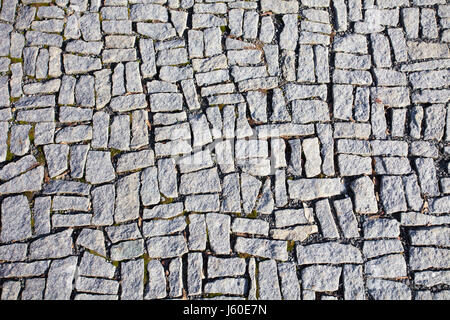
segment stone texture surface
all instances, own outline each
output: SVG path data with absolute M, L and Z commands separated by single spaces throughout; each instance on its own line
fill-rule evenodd
M 0 299 L 88 299 L 137 300 L 144 299 L 356 299 L 448 299 L 450 256 L 450 10 L 446 0 L 144 0 L 1 0 L 0 5 L 0 277 Z

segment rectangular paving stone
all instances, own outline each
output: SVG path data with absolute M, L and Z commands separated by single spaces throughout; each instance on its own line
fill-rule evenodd
M 288 186 L 289 194 L 291 199 L 299 199 L 303 201 L 307 201 L 319 198 L 323 198 L 333 196 L 341 193 L 343 186 L 339 178 L 334 178 L 332 179 L 301 179 L 288 181 Z
M 249 238 L 237 237 L 234 249 L 238 252 L 265 258 L 273 259 L 283 261 L 287 261 L 287 250 L 286 241 L 274 240 L 259 239 L 255 238 L 253 239 Z

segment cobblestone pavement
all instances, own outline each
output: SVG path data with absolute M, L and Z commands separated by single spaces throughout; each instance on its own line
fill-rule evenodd
M 1 299 L 320 299 L 450 299 L 450 7 L 445 0 L 271 0 L 249 1 L 215 0 L 2 0 L 0 12 L 0 281 Z

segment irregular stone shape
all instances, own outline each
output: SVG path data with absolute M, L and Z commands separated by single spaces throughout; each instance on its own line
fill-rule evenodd
M 145 268 L 143 259 L 139 259 L 121 263 L 121 300 L 142 300 L 144 292 L 144 270 Z
M 80 245 L 97 253 L 103 256 L 106 256 L 105 240 L 103 232 L 99 230 L 85 228 L 81 232 L 76 241 L 76 245 Z
M 376 213 L 378 210 L 378 206 L 374 190 L 374 185 L 372 181 L 369 177 L 365 176 L 354 180 L 351 184 L 351 188 L 353 192 L 355 197 L 354 201 L 355 205 L 355 211 L 358 213 Z
M 375 157 L 375 172 L 380 175 L 391 174 L 405 175 L 411 173 L 411 167 L 408 158 L 400 157 L 402 158 L 394 157 Z
M 57 228 L 66 227 L 84 227 L 90 225 L 90 223 L 92 216 L 91 214 L 86 214 L 80 213 L 69 215 L 71 214 L 60 214 L 54 213 L 51 218 L 53 227 Z
M 81 76 L 78 80 L 76 84 L 75 91 L 75 99 L 77 103 L 81 106 L 86 107 L 93 107 L 95 104 L 95 81 L 93 76 Z
M 13 244 L 0 246 L 0 260 L 9 262 L 24 261 L 26 258 L 28 245 L 24 243 L 15 243 Z
M 448 58 L 450 54 L 448 46 L 444 44 L 440 43 L 435 43 L 431 44 L 412 41 L 408 41 L 407 44 L 408 50 L 408 54 L 411 60 L 415 60 L 433 58 Z
M 228 254 L 231 252 L 230 237 L 230 228 L 231 220 L 230 216 L 222 214 L 212 213 L 208 213 L 206 216 L 206 222 L 208 233 L 208 237 L 211 248 L 215 253 L 220 254 Z
M 20 281 L 5 281 L 2 286 L 2 290 L 1 299 L 4 300 L 16 300 L 18 299 L 21 288 L 21 286 Z
M 424 157 L 437 158 L 438 156 L 438 151 L 436 147 L 433 143 L 431 143 L 424 141 L 416 141 L 412 143 L 410 147 L 410 151 L 411 155 L 415 156 Z
M 321 227 L 322 233 L 325 238 L 334 239 L 339 238 L 339 233 L 336 225 L 334 221 L 333 215 L 331 211 L 331 208 L 327 199 L 319 201 L 315 203 L 315 211 Z
M 176 124 L 171 126 L 167 126 L 158 128 L 155 129 L 155 141 L 173 140 L 182 139 L 189 139 L 191 135 L 190 132 L 190 128 L 188 123 L 184 123 L 180 124 Z
M 116 199 L 115 204 L 114 219 L 116 223 L 124 222 L 135 219 L 139 217 L 139 210 L 140 206 L 139 197 L 140 173 L 138 172 L 123 177 L 118 180 L 116 186 Z
M 72 234 L 73 230 L 69 229 L 63 231 L 43 237 L 31 242 L 30 247 L 30 257 L 33 259 L 47 259 L 52 258 L 56 259 L 65 257 L 72 254 L 73 248 L 73 243 Z
M 118 261 L 127 260 L 135 258 L 140 256 L 144 254 L 144 240 L 131 240 L 127 241 L 121 242 L 112 246 L 110 250 L 111 260 Z
M 75 181 L 59 180 L 52 180 L 44 186 L 44 188 L 42 191 L 43 194 L 53 195 L 56 194 L 73 194 L 83 196 L 88 196 L 91 189 L 91 185 L 87 183 L 79 182 Z
M 84 174 L 85 161 L 86 161 L 87 154 L 89 150 L 89 146 L 87 145 L 75 145 L 77 146 L 72 146 L 70 149 L 70 162 L 69 160 L 70 167 L 70 171 L 71 177 L 76 178 L 82 178 Z
M 430 199 L 430 211 L 433 213 L 448 213 L 449 211 L 450 196 L 445 196 L 441 197 L 435 198 Z
M 237 237 L 234 249 L 236 252 L 241 253 L 277 260 L 286 261 L 288 257 L 286 241 L 273 240 L 259 239 L 255 238 L 253 239 L 249 238 Z
M 422 194 L 427 194 L 430 196 L 435 196 L 439 195 L 439 190 L 437 180 L 436 171 L 433 159 L 429 158 L 416 158 L 415 161 L 418 173 L 419 181 L 422 190 Z
M 144 94 L 130 94 L 132 95 L 121 96 L 113 98 L 112 99 L 110 103 L 110 106 L 113 111 L 119 112 L 132 111 L 130 110 L 142 109 L 147 107 L 147 102 Z
M 245 213 L 250 213 L 252 210 L 256 202 L 256 199 L 259 193 L 259 190 L 262 184 L 259 180 L 252 176 L 248 174 L 243 173 L 241 176 L 241 188 L 243 203 L 243 209 Z
M 432 268 L 439 269 L 445 269 L 449 267 L 450 249 L 427 247 L 411 247 L 409 253 L 409 267 L 413 270 L 424 270 Z
M 418 272 L 414 273 L 414 283 L 417 285 L 425 286 L 427 287 L 431 287 L 442 284 L 447 285 L 450 281 L 450 272 L 448 271 L 424 271 L 422 272 Z
M 344 265 L 343 270 L 344 294 L 345 300 L 365 300 L 365 293 L 363 273 L 362 266 L 358 265 Z
M 160 199 L 160 195 L 158 186 L 157 173 L 157 167 L 150 167 L 141 172 L 141 182 L 140 195 L 143 205 L 148 205 L 155 204 L 159 203 Z
M 146 237 L 160 236 L 164 235 L 168 235 L 184 230 L 186 226 L 186 222 L 184 217 L 177 217 L 171 220 L 152 220 L 144 223 L 143 230 L 143 235 Z
M 414 89 L 418 89 L 435 88 L 444 86 L 448 85 L 446 78 L 448 78 L 448 73 L 444 70 L 437 71 L 430 71 L 414 72 L 409 74 L 409 79 Z
M 339 171 L 341 176 L 349 176 L 364 175 L 368 175 L 372 173 L 372 159 L 369 157 L 363 157 L 355 155 L 338 155 L 338 161 Z
M 371 127 L 369 124 L 359 123 L 352 123 L 338 122 L 334 124 L 334 138 L 353 138 L 368 139 L 371 133 Z
M 373 87 L 370 92 L 372 101 L 378 101 L 384 105 L 388 105 L 396 107 L 403 107 L 409 105 L 411 101 L 410 98 L 410 89 L 406 87 Z
M 425 125 L 424 139 L 429 140 L 440 141 L 444 134 L 445 121 L 446 111 L 444 104 L 435 104 L 426 108 L 425 109 L 425 121 L 426 127 Z
M 150 95 L 150 101 L 151 111 L 153 112 L 176 111 L 181 110 L 182 106 L 182 98 L 183 98 L 182 94 L 176 93 L 156 93 Z
M 367 287 L 367 291 L 372 298 L 376 300 L 411 300 L 411 291 L 409 287 L 402 283 L 388 280 L 376 279 L 368 279 L 366 283 Z
M 131 6 L 130 17 L 132 21 L 138 21 L 157 20 L 163 22 L 167 22 L 168 18 L 168 12 L 166 8 L 160 5 L 152 4 L 137 4 Z
M 313 177 L 319 175 L 321 171 L 321 160 L 320 153 L 319 142 L 318 138 L 310 138 L 302 141 L 302 150 L 305 156 L 306 161 L 304 165 L 306 177 Z
M 311 234 L 317 233 L 320 231 L 316 225 L 307 225 L 305 226 L 301 226 L 291 227 L 283 229 L 271 229 L 270 234 L 271 238 L 280 240 L 303 241 L 307 239 Z
M 223 294 L 236 295 L 243 295 L 245 288 L 247 284 L 247 279 L 241 278 L 224 278 L 226 279 L 221 279 L 206 283 L 204 290 L 205 293 L 210 294 L 219 293 Z
M 333 50 L 337 52 L 359 53 L 364 54 L 368 53 L 367 42 L 366 37 L 362 36 L 364 35 L 351 34 L 344 36 L 336 37 L 333 44 Z
M 216 168 L 211 169 L 207 169 L 198 171 L 193 173 L 189 173 L 181 175 L 180 182 L 180 188 L 179 190 L 180 194 L 193 194 L 215 192 L 220 192 L 221 190 L 220 180 Z
M 311 208 L 306 208 L 302 209 L 287 209 L 279 210 L 275 211 L 275 226 L 278 228 L 282 228 L 298 224 L 306 224 L 314 222 L 313 212 Z
M 285 263 L 278 263 L 277 268 L 278 266 L 278 274 L 280 278 L 281 290 L 282 296 L 284 300 L 300 300 L 301 296 L 300 284 L 297 275 L 297 271 L 295 263 L 287 262 Z
M 387 254 L 398 253 L 402 253 L 404 250 L 403 246 L 400 240 L 396 239 L 388 239 L 384 240 L 376 240 L 364 241 L 363 248 L 363 253 L 365 257 L 369 259 L 374 257 L 381 256 Z
M 93 293 L 106 294 L 117 294 L 119 287 L 119 282 L 114 280 L 107 279 L 93 278 L 82 277 L 78 277 L 75 284 L 75 287 L 77 291 Z
M 202 116 L 195 116 L 190 118 L 190 125 L 192 130 L 193 136 L 193 146 L 194 148 L 203 146 L 212 142 L 212 139 L 208 124 L 205 115 L 200 115 Z
M 328 106 L 325 102 L 318 100 L 306 100 L 308 101 L 300 100 L 294 100 L 292 103 L 292 108 L 293 112 L 292 117 L 294 123 L 299 123 L 304 124 L 312 122 L 330 121 Z
M 31 155 L 27 155 L 14 162 L 11 162 L 5 165 L 0 171 L 0 179 L 3 180 L 9 180 L 30 169 L 37 164 L 35 157 Z
M 113 185 L 103 185 L 92 190 L 91 197 L 92 195 L 92 207 L 93 211 L 92 224 L 97 225 L 109 225 L 113 224 L 114 218 L 113 220 L 114 209 L 115 189 Z
M 274 208 L 274 200 L 273 195 L 271 189 L 271 184 L 270 179 L 266 179 L 266 180 L 262 189 L 262 193 L 261 197 L 257 200 L 256 211 L 261 213 L 264 214 L 271 214 Z
M 406 213 L 402 213 L 401 216 L 401 225 L 408 226 L 427 226 L 440 225 L 447 224 L 447 221 L 449 221 L 449 216 L 436 216 L 427 214 L 423 214 L 418 212 L 408 212 Z
M 186 196 L 184 204 L 186 211 L 197 212 L 210 212 L 219 211 L 220 203 L 218 194 L 207 194 L 203 195 L 198 195 Z
M 221 212 L 240 212 L 241 208 L 240 201 L 241 201 L 240 196 L 240 191 L 241 193 L 240 187 L 239 174 L 228 174 L 223 179 L 223 189 L 222 193 L 223 197 L 221 208 Z
M 70 54 L 63 54 L 64 69 L 66 74 L 77 74 L 86 73 L 91 71 L 100 70 L 101 68 L 101 63 L 100 59 L 96 58 L 81 56 Z
M 369 55 L 356 55 L 349 53 L 336 53 L 335 60 L 335 65 L 337 68 L 344 69 L 358 69 L 365 70 L 370 69 L 371 64 L 370 57 Z
M 116 268 L 113 264 L 109 263 L 106 259 L 90 253 L 85 251 L 82 258 L 80 263 L 78 269 L 79 274 L 83 276 L 87 276 L 107 278 L 112 279 L 114 275 Z
M 288 201 L 287 191 L 285 179 L 285 171 L 283 170 L 277 170 L 275 173 L 275 185 L 274 190 L 276 206 L 280 207 L 286 205 Z
M 406 263 L 403 255 L 399 254 L 394 254 L 380 257 L 369 261 L 364 264 L 365 272 L 368 277 L 377 278 L 391 279 L 395 279 L 407 276 Z
M 154 258 L 171 258 L 175 257 L 180 256 L 187 252 L 188 250 L 185 239 L 182 235 L 174 235 L 176 236 L 157 237 L 149 238 L 146 243 L 149 257 Z
M 149 37 L 155 40 L 164 40 L 171 37 L 176 35 L 176 32 L 172 25 L 168 23 L 137 23 L 137 32 L 141 34 Z
M 403 189 L 403 185 L 401 177 L 395 176 L 383 176 L 381 180 L 381 197 L 385 211 L 388 214 L 401 211 L 406 211 L 407 209 L 406 201 Z
M 265 221 L 258 219 L 252 219 L 236 218 L 235 220 L 234 218 L 231 228 L 232 232 L 237 233 L 241 233 L 256 234 L 263 235 L 267 236 L 269 231 L 269 224 Z
M 44 166 L 39 166 L 36 168 L 31 170 L 0 185 L 0 195 L 4 195 L 17 193 L 28 192 L 33 192 L 41 190 L 44 177 Z
M 41 235 L 50 233 L 51 229 L 50 217 L 51 203 L 51 197 L 38 197 L 34 199 L 33 215 L 34 221 L 34 235 Z
M 145 296 L 145 299 L 161 299 L 167 296 L 166 288 L 166 281 L 165 276 L 164 269 L 160 261 L 156 260 L 150 260 L 147 266 L 148 274 L 149 275 L 148 290 Z
M 209 256 L 207 263 L 207 272 L 208 278 L 240 276 L 244 274 L 246 269 L 246 264 L 244 258 L 220 258 Z
M 173 202 L 175 203 L 163 204 L 155 206 L 151 209 L 145 209 L 143 215 L 144 219 L 159 218 L 167 219 L 172 218 L 183 213 L 184 209 L 183 203 L 181 202 Z
M 277 0 L 273 1 L 269 0 L 262 0 L 261 3 L 261 10 L 264 11 L 270 11 L 276 14 L 280 14 L 297 13 L 299 5 L 297 1 L 285 1 Z
M 336 200 L 333 202 L 340 228 L 345 238 L 358 238 L 359 236 L 358 222 L 353 212 L 353 208 L 351 198 L 346 198 L 341 200 Z
M 189 233 L 188 244 L 189 250 L 205 250 L 206 248 L 207 237 L 206 232 L 206 225 L 205 216 L 200 214 L 191 214 L 188 216 L 189 226 Z
M 426 229 L 410 230 L 409 234 L 411 239 L 411 245 L 429 245 L 446 246 L 448 245 L 447 241 L 449 238 L 449 232 L 450 232 L 449 228 L 441 227 L 434 227 Z
M 115 243 L 126 240 L 132 240 L 142 238 L 141 232 L 138 227 L 137 223 L 131 223 L 127 224 L 122 224 L 115 226 L 106 227 L 105 230 L 108 236 L 112 243 Z
M 86 165 L 86 180 L 93 184 L 98 184 L 111 181 L 115 179 L 115 173 L 114 168 L 111 162 L 110 152 L 96 151 L 89 151 L 87 156 Z
M 116 172 L 121 173 L 131 171 L 148 167 L 154 164 L 154 154 L 153 150 L 144 150 L 135 152 L 122 154 L 118 159 Z
M 450 114 L 449 109 L 450 7 L 445 0 L 278 0 L 244 1 L 144 0 L 70 1 L 32 0 L 2 0 L 0 14 L 0 164 L 0 299 L 136 300 L 176 298 L 221 300 L 266 299 L 449 299 L 448 263 L 450 211 Z
M 49 259 L 44 261 L 27 262 L 7 263 L 2 263 L 0 266 L 0 275 L 2 278 L 35 277 L 43 276 L 47 271 L 50 264 Z
M 26 280 L 24 289 L 21 296 L 22 300 L 42 300 L 45 287 L 45 279 L 43 278 L 32 278 L 34 279 L 30 279 Z
M 250 258 L 249 260 L 248 267 L 248 271 L 250 279 L 250 286 L 248 296 L 249 294 L 249 299 L 251 299 L 255 300 L 257 297 L 256 298 L 257 293 L 256 276 L 256 262 L 255 258 Z
M 307 201 L 320 198 L 324 198 L 329 197 L 340 194 L 343 190 L 344 186 L 339 178 L 326 178 L 322 179 L 304 179 L 292 180 L 288 181 L 289 195 L 291 199 L 298 199 L 302 201 Z
M 314 264 L 337 264 L 348 263 L 359 264 L 363 262 L 362 255 L 358 248 L 351 245 L 342 244 L 335 242 L 326 242 L 324 243 L 307 245 L 303 246 L 299 244 L 296 246 L 297 258 L 297 262 L 299 265 Z
M 162 159 L 158 160 L 158 175 L 159 189 L 163 196 L 168 197 L 168 198 L 173 197 L 177 197 L 178 195 L 177 173 L 174 159 Z
M 420 192 L 420 188 L 417 180 L 417 176 L 414 174 L 410 174 L 412 175 L 404 176 L 402 178 L 405 189 L 405 193 L 408 204 L 408 206 L 412 209 L 416 211 L 419 211 L 422 207 L 423 203 L 423 199 L 421 197 Z
M 72 126 L 65 127 L 58 131 L 57 132 L 55 138 L 55 143 L 73 143 L 85 141 L 92 139 L 92 127 L 89 125 L 78 125 Z
M 398 221 L 394 219 L 375 219 L 367 218 L 363 223 L 363 230 L 365 239 L 378 238 L 397 238 L 400 234 L 400 225 Z
M 196 295 L 201 294 L 202 290 L 202 279 L 204 278 L 203 269 L 203 262 L 202 253 L 189 253 L 188 256 L 187 270 L 188 270 L 187 274 L 187 278 L 188 294 L 191 295 Z
M 108 145 L 108 147 L 122 151 L 129 151 L 130 133 L 130 117 L 127 115 L 118 115 L 114 116 L 110 127 L 110 135 Z
M 1 242 L 7 242 L 27 239 L 31 237 L 31 213 L 27 199 L 24 195 L 15 196 L 6 198 L 2 201 L 1 209 L 1 224 L 2 226 L 0 234 L 0 238 Z
M 281 300 L 281 293 L 279 284 L 278 280 L 277 265 L 275 260 L 268 260 L 258 263 L 258 281 L 259 295 L 260 299 L 269 300 Z
M 44 297 L 45 300 L 69 300 L 72 292 L 73 285 L 72 283 L 76 272 L 77 266 L 77 257 L 72 256 L 61 260 L 56 260 L 52 261 L 48 273 Z

